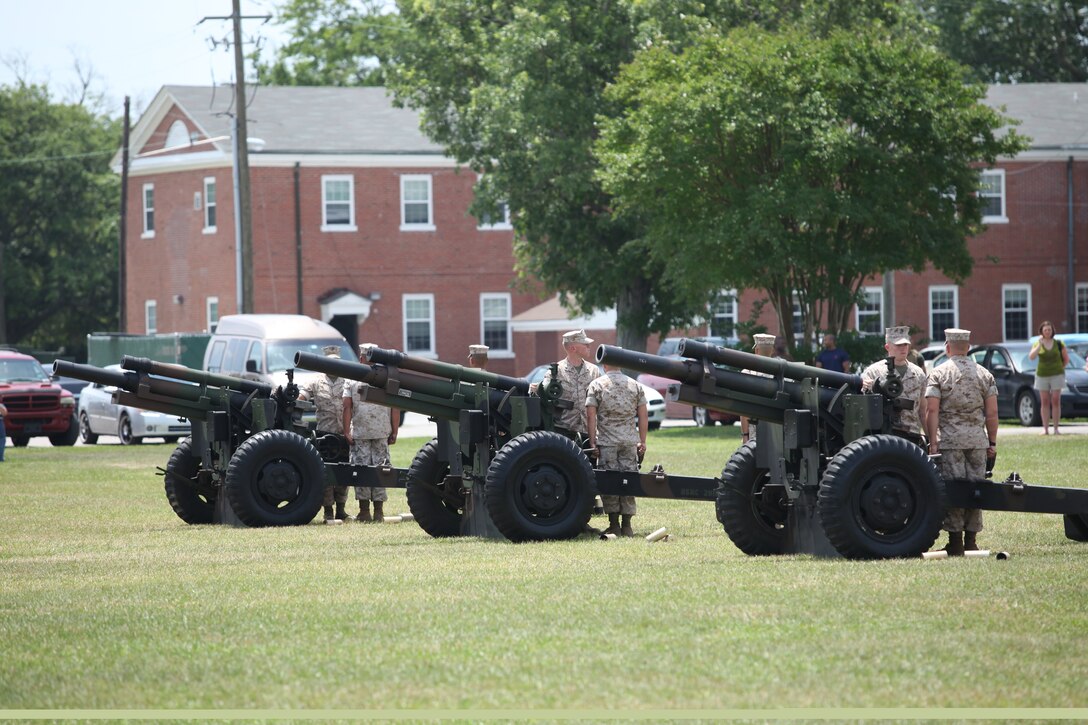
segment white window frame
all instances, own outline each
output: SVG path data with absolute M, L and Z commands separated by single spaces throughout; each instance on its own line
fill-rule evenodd
M 878 327 L 879 334 L 883 334 L 884 330 L 887 326 L 884 319 L 885 311 L 883 286 L 866 286 L 861 289 L 863 295 L 876 294 L 878 297 Z M 859 306 L 855 305 L 855 328 L 860 334 L 871 335 L 876 335 L 877 333 L 866 333 L 862 332 L 862 312 Z M 867 312 L 866 317 L 872 316 L 872 312 Z
M 798 292 L 794 290 L 791 296 L 791 312 L 790 327 L 795 341 L 801 341 L 804 337 L 803 311 L 800 296 Z M 795 329 L 800 325 L 800 330 Z
M 1010 311 L 1007 305 L 1007 292 L 1022 291 L 1026 292 L 1026 296 L 1027 306 L 1025 311 L 1027 316 L 1025 329 L 1026 335 L 1024 338 L 1017 338 L 1017 340 L 1027 340 L 1031 338 L 1033 334 L 1032 321 L 1032 289 L 1030 284 L 1026 283 L 1007 283 L 1002 285 L 1002 336 L 1004 341 L 1010 341 L 1006 327 L 1006 315 Z M 1020 311 L 1018 307 L 1015 311 Z
M 719 318 L 731 318 L 733 331 L 731 335 L 724 337 L 729 338 L 736 338 L 737 332 L 737 326 L 739 319 L 739 297 L 737 289 L 724 289 L 719 291 L 718 299 L 711 303 L 708 310 L 707 328 L 708 334 L 714 335 L 714 322 Z M 727 306 L 731 306 L 731 311 L 727 314 L 717 314 L 718 305 Z M 729 301 L 725 298 L 731 298 Z
M 322 220 L 321 231 L 326 232 L 357 232 L 354 185 L 354 176 L 350 174 L 339 174 L 337 175 L 321 175 Z M 328 205 L 332 203 L 341 204 L 346 202 L 339 200 L 331 201 L 328 197 L 328 186 L 330 182 L 348 182 L 348 196 L 347 200 L 349 215 L 349 221 L 345 224 L 330 224 L 328 220 Z
M 210 296 L 206 298 L 206 331 L 209 333 L 214 333 L 218 324 L 220 316 L 219 313 L 219 300 L 217 296 Z M 213 306 L 214 308 L 214 317 L 213 314 Z
M 1088 333 L 1088 283 L 1077 283 L 1075 286 L 1075 325 L 1077 333 Z M 1082 313 L 1085 321 L 1083 325 L 1081 323 Z
M 433 293 L 420 293 L 416 294 L 402 294 L 402 349 L 407 353 L 423 357 L 436 358 L 435 329 L 435 306 Z M 422 321 L 421 317 L 409 319 L 407 310 L 409 302 L 425 300 L 429 303 L 430 314 L 427 321 L 429 325 L 429 349 L 425 351 L 419 350 L 409 350 L 407 338 L 409 322 Z
M 954 285 L 931 285 L 928 289 L 928 322 L 931 340 L 938 341 L 938 332 L 942 335 L 945 328 L 938 330 L 934 328 L 934 315 L 933 298 L 934 292 L 952 292 L 952 308 L 953 320 L 951 328 L 959 328 L 959 313 L 958 286 Z M 942 309 L 938 312 L 947 312 L 947 310 Z
M 477 229 L 481 231 L 499 231 L 512 230 L 512 226 L 510 214 L 509 206 L 505 201 L 501 203 L 501 220 L 494 223 L 485 223 L 478 220 Z
M 217 232 L 218 210 L 217 200 L 218 198 L 218 191 L 215 177 L 205 177 L 203 181 L 203 214 L 204 226 L 202 232 L 205 234 L 212 234 Z M 209 218 L 210 210 L 214 210 L 216 217 L 216 224 L 209 224 Z M 212 191 L 212 196 L 209 195 L 209 187 Z
M 991 224 L 1008 223 L 1007 210 L 1006 175 L 1004 169 L 985 169 L 980 172 L 980 183 L 979 198 L 994 198 L 992 194 L 983 194 L 981 180 L 988 176 L 996 176 L 999 180 L 999 192 L 997 196 L 1000 200 L 1000 215 L 984 215 L 981 222 Z
M 503 348 L 491 345 L 487 355 L 491 358 L 509 358 L 514 356 L 512 340 L 512 299 L 510 293 L 480 293 L 480 341 L 484 344 L 489 344 L 485 337 L 486 322 L 496 320 L 501 318 L 489 318 L 485 316 L 486 301 L 500 299 L 505 302 L 506 308 L 505 322 L 507 347 Z
M 400 201 L 401 231 L 435 231 L 433 180 L 432 175 L 415 174 L 417 175 L 402 175 L 400 179 Z M 407 182 L 425 181 L 427 188 L 427 205 L 428 223 L 406 223 L 406 210 L 405 187 Z M 422 202 L 414 200 L 410 203 L 418 204 Z
M 157 300 L 145 300 L 145 334 L 153 334 L 157 333 Z
M 155 234 L 154 225 L 154 183 L 144 183 L 142 189 L 142 231 L 141 238 L 147 239 L 154 238 Z M 148 205 L 148 195 L 150 191 L 151 206 Z M 148 224 L 149 218 L 150 213 L 150 225 Z

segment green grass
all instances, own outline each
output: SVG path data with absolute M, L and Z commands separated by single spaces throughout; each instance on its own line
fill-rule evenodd
M 711 503 L 640 499 L 636 527 L 643 534 L 665 525 L 675 537 L 667 543 L 578 541 L 519 545 L 471 539 L 433 540 L 413 523 L 257 530 L 185 525 L 170 511 L 154 468 L 165 464 L 170 446 L 10 449 L 0 472 L 0 708 L 483 708 L 1086 707 L 1088 664 L 1084 635 L 1088 628 L 1088 545 L 1065 540 L 1059 516 L 989 513 L 980 544 L 1012 553 L 1010 560 L 848 562 L 799 556 L 748 558 L 734 548 L 715 521 Z M 1031 483 L 1074 486 L 1082 482 L 1087 438 L 1002 437 L 999 473 L 1017 469 Z M 715 475 L 739 441 L 736 429 L 685 429 L 652 432 L 648 460 L 678 474 Z M 424 440 L 398 441 L 395 464 L 405 465 Z M 402 490 L 391 490 L 390 512 L 406 511 Z

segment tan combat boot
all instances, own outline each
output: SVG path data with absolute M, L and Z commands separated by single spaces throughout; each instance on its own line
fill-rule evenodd
M 606 534 L 612 534 L 618 536 L 620 535 L 620 513 L 608 513 L 609 525 L 604 532 Z
M 948 543 L 944 549 L 950 557 L 953 556 L 964 556 L 963 532 L 948 532 Z
M 370 502 L 366 500 L 359 500 L 360 510 L 357 521 L 361 523 L 367 523 L 372 522 L 372 517 L 370 511 Z
M 373 519 L 374 523 L 381 523 L 384 521 L 383 506 L 383 501 L 374 501 L 374 510 Z
M 976 539 L 977 535 L 977 532 L 969 531 L 964 531 L 964 551 L 975 551 L 979 550 Z
M 622 519 L 622 523 L 620 531 L 620 535 L 626 537 L 633 537 L 634 535 L 633 529 L 631 525 L 631 521 L 632 515 L 623 515 Z

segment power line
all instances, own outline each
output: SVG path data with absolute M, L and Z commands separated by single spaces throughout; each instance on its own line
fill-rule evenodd
M 76 154 L 42 157 L 26 157 L 14 159 L 0 159 L 0 166 L 11 166 L 15 165 L 40 163 L 54 161 L 67 160 L 100 156 L 108 156 L 115 153 L 116 149 L 111 150 L 95 151 Z

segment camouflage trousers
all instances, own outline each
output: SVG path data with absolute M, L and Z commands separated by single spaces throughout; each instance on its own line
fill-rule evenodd
M 386 439 L 355 439 L 350 447 L 349 462 L 355 465 L 381 465 L 389 462 L 389 449 Z M 382 487 L 363 487 L 355 486 L 355 498 L 360 501 L 378 501 L 383 502 L 388 500 L 386 488 Z
M 605 470 L 638 471 L 637 449 L 636 445 L 610 446 L 600 445 L 598 449 L 599 454 L 598 467 Z M 634 515 L 637 509 L 636 498 L 631 496 L 602 495 L 601 497 L 605 513 L 628 515 Z
M 343 504 L 347 502 L 347 492 L 348 486 L 326 486 L 324 493 L 323 505 L 330 508 L 334 503 Z
M 986 449 L 942 449 L 939 466 L 942 478 L 984 479 L 986 468 Z M 977 532 L 984 530 L 981 509 L 949 508 L 941 528 L 950 532 L 960 532 L 964 531 Z

